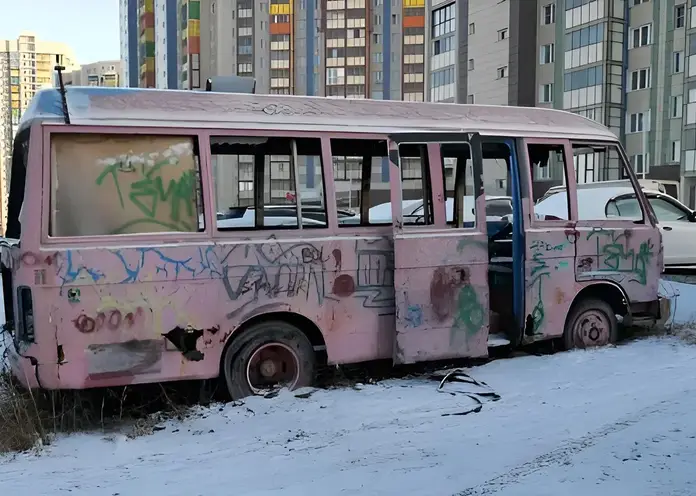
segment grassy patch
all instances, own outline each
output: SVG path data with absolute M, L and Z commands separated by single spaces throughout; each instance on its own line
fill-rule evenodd
M 5 453 L 29 450 L 50 444 L 56 435 L 78 432 L 97 432 L 102 433 L 120 431 L 132 438 L 150 434 L 163 422 L 172 419 L 182 420 L 189 416 L 191 406 L 201 403 L 197 388 L 180 384 L 172 385 L 150 385 L 77 391 L 27 391 L 7 372 L 0 374 L 0 454 Z

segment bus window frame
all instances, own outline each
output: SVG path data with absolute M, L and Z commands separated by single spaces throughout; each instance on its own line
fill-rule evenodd
M 106 126 L 102 127 L 75 125 L 43 124 L 43 133 L 42 188 L 49 194 L 42 194 L 41 204 L 42 208 L 40 224 L 41 245 L 84 245 L 97 244 L 101 246 L 118 246 L 128 242 L 139 245 L 155 245 L 202 242 L 210 239 L 214 218 L 211 208 L 211 182 L 209 133 L 191 128 L 177 128 L 130 126 Z M 199 150 L 199 161 L 203 207 L 204 229 L 194 232 L 185 232 L 133 233 L 109 235 L 63 236 L 50 236 L 51 203 L 54 192 L 52 188 L 51 152 L 52 136 L 61 134 L 129 135 L 172 136 L 185 136 L 197 139 Z
M 307 233 L 314 233 L 321 236 L 332 235 L 337 227 L 337 211 L 335 203 L 335 190 L 331 189 L 330 195 L 333 199 L 333 204 L 329 203 L 329 191 L 327 187 L 329 179 L 333 185 L 333 168 L 326 165 L 327 155 L 327 146 L 329 161 L 331 157 L 329 138 L 334 136 L 326 132 L 319 132 L 297 131 L 284 129 L 249 130 L 229 129 L 215 129 L 204 131 L 207 138 L 207 148 L 206 152 L 208 155 L 211 191 L 213 196 L 213 214 L 212 234 L 213 238 L 239 238 L 241 233 L 248 237 L 250 233 L 272 232 L 281 237 L 303 236 Z M 213 184 L 212 155 L 210 146 L 211 138 L 266 138 L 271 136 L 275 138 L 298 139 L 319 139 L 321 150 L 320 154 L 321 162 L 324 199 L 327 218 L 327 225 L 319 228 L 301 228 L 301 213 L 302 197 L 296 190 L 299 200 L 294 207 L 297 208 L 298 228 L 277 226 L 276 227 L 256 226 L 247 229 L 243 228 L 218 229 L 216 216 L 217 206 L 216 190 Z M 299 180 L 299 174 L 294 171 L 296 185 Z
M 643 224 L 647 226 L 658 224 L 657 218 L 649 202 L 642 191 L 638 176 L 632 168 L 624 149 L 618 141 L 604 140 L 588 140 L 584 139 L 580 140 L 569 139 L 571 159 L 575 156 L 573 150 L 574 146 L 602 146 L 608 148 L 614 146 L 618 152 L 621 163 L 622 163 L 623 171 L 632 186 L 642 213 L 642 220 L 634 219 L 634 224 Z M 577 183 L 575 186 L 575 215 L 572 221 L 585 224 L 601 222 L 608 227 L 620 227 L 626 224 L 626 218 L 619 218 L 607 217 L 606 219 L 584 220 L 579 220 L 579 207 L 577 197 Z

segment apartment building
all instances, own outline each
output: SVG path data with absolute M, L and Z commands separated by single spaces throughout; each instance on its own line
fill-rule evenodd
M 61 64 L 71 71 L 75 64 L 75 57 L 72 49 L 65 44 L 40 40 L 32 33 L 24 32 L 15 40 L 0 40 L 0 199 L 0 223 L 0 231 L 3 232 L 6 218 L 6 204 L 9 186 L 8 182 L 13 141 L 21 115 L 37 91 L 45 86 L 52 86 L 55 64 Z
M 696 7 L 685 0 L 464 0 L 429 0 L 428 5 L 427 96 L 430 101 L 541 106 L 571 111 L 603 123 L 621 137 L 634 170 L 641 176 L 672 182 L 673 191 L 692 207 L 696 207 L 696 47 Z M 577 180 L 582 182 L 617 178 L 619 174 L 617 161 L 594 165 L 592 156 L 576 158 Z M 535 171 L 540 188 L 563 181 L 560 168 Z
M 179 41 L 178 14 L 179 2 L 175 0 L 119 0 L 120 22 L 121 74 L 120 80 L 128 87 L 154 87 L 175 89 L 179 87 L 180 64 L 177 57 Z
M 693 7 L 684 0 L 627 0 L 622 2 L 606 0 L 567 0 L 563 2 L 542 1 L 538 2 L 539 33 L 538 37 L 539 59 L 537 70 L 538 104 L 571 111 L 603 123 L 621 137 L 633 168 L 639 176 L 674 182 L 672 191 L 694 208 L 696 204 L 696 107 L 690 114 L 690 96 L 696 104 L 696 78 L 696 63 L 692 69 L 690 55 L 696 52 L 689 43 L 696 28 Z M 615 178 L 618 173 L 615 165 L 608 163 L 603 171 L 589 162 L 576 164 L 579 182 Z
M 425 100 L 425 0 L 178 0 L 177 15 L 179 62 L 179 89 L 202 90 L 208 77 L 234 75 L 255 77 L 257 93 L 314 95 L 338 98 L 359 98 Z M 359 159 L 346 158 L 334 163 L 339 198 L 352 205 L 358 196 Z M 291 183 L 287 158 L 278 160 L 271 172 L 272 198 L 285 197 Z M 373 164 L 373 175 L 379 179 L 372 187 L 374 202 L 388 200 L 388 164 L 380 159 Z M 309 156 L 299 169 L 300 182 L 310 189 L 317 188 L 318 160 Z M 218 167 L 219 171 L 235 169 L 240 183 L 247 183 L 252 164 L 241 159 L 238 167 Z M 420 170 L 409 171 L 409 164 L 405 164 L 406 173 L 418 180 Z
M 110 60 L 108 61 L 101 61 L 89 64 L 83 65 L 71 71 L 66 71 L 63 76 L 64 85 L 83 86 L 95 86 L 116 87 L 121 86 L 121 60 Z

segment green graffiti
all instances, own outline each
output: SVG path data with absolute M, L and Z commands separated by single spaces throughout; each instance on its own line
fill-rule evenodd
M 568 262 L 564 260 L 558 263 L 556 267 L 556 270 L 568 269 L 570 266 Z
M 532 255 L 530 264 L 531 268 L 530 275 L 530 281 L 528 285 L 529 289 L 535 289 L 537 301 L 532 310 L 531 314 L 533 321 L 533 333 L 536 334 L 543 324 L 545 319 L 545 309 L 543 299 L 543 280 L 550 277 L 550 268 L 544 257 L 544 251 L 558 251 L 562 250 L 563 245 L 552 246 L 547 243 L 538 240 L 532 242 L 530 247 L 532 251 Z
M 189 221 L 182 219 L 182 212 L 189 219 L 195 216 L 195 176 L 192 170 L 185 170 L 178 179 L 170 179 L 166 187 L 163 179 L 158 174 L 163 167 L 174 165 L 168 158 L 148 168 L 145 164 L 140 164 L 139 170 L 128 164 L 120 162 L 107 166 L 97 178 L 96 185 L 100 187 L 109 176 L 113 179 L 121 207 L 125 209 L 125 202 L 119 178 L 119 172 L 135 173 L 140 176 L 129 184 L 128 200 L 142 213 L 143 217 L 128 221 L 116 230 L 113 234 L 118 234 L 135 225 L 142 224 L 153 224 L 165 227 L 170 230 L 179 231 L 192 231 L 194 226 Z M 168 206 L 168 220 L 158 219 L 158 213 L 162 203 Z
M 461 329 L 465 330 L 467 337 L 475 335 L 481 328 L 484 324 L 485 318 L 484 310 L 473 287 L 468 284 L 459 289 L 457 297 L 456 308 L 450 335 L 450 344 L 453 345 L 456 341 Z
M 632 281 L 645 285 L 647 281 L 647 270 L 654 255 L 653 251 L 654 247 L 650 239 L 641 243 L 637 251 L 628 247 L 628 239 L 624 231 L 595 229 L 587 234 L 587 240 L 596 237 L 597 270 L 601 272 L 609 272 L 629 274 L 633 275 Z
M 465 248 L 471 247 L 475 247 L 481 249 L 488 250 L 488 245 L 487 241 L 483 241 L 476 239 L 472 239 L 471 237 L 467 237 L 459 240 L 456 248 L 458 253 L 461 254 Z

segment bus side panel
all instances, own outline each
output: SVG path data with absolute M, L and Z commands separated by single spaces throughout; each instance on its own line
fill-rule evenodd
M 43 265 L 43 271 L 50 276 L 47 284 L 35 291 L 42 307 L 36 316 L 37 335 L 44 336 L 47 344 L 38 357 L 43 386 L 49 388 L 80 388 L 185 379 L 217 377 L 224 345 L 246 321 L 269 313 L 290 312 L 304 316 L 316 325 L 323 334 L 330 363 L 344 363 L 390 357 L 393 348 L 394 320 L 393 243 L 389 237 L 380 237 L 313 241 L 300 239 L 280 240 L 273 236 L 265 239 L 214 244 L 112 249 L 76 249 L 41 254 L 42 260 L 49 256 L 52 263 Z

